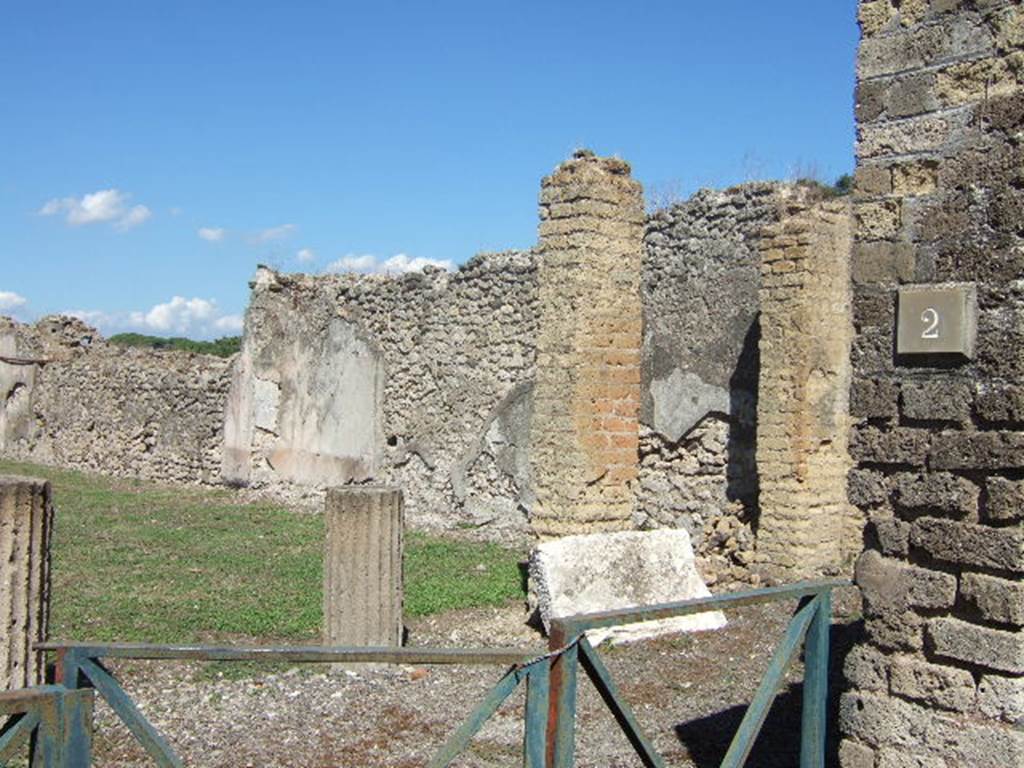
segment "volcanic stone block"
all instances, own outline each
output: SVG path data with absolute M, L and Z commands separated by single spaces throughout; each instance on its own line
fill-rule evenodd
M 988 518 L 992 520 L 1019 520 L 1024 519 L 1024 481 L 995 477 L 990 477 L 987 482 L 988 497 L 987 512 Z
M 400 491 L 382 487 L 361 486 L 328 489 L 325 508 L 327 534 L 324 568 L 324 643 L 328 645 L 369 646 L 401 646 L 403 626 L 403 498 Z
M 542 543 L 532 552 L 530 560 L 530 583 L 541 617 L 547 628 L 554 617 L 679 601 L 711 596 L 697 570 L 689 536 L 683 529 L 663 530 L 577 535 Z M 610 637 L 616 642 L 624 642 L 676 632 L 721 628 L 725 625 L 725 618 L 718 610 L 660 621 L 643 622 L 609 629 L 592 630 L 586 634 L 593 645 Z
M 975 697 L 975 688 L 973 676 L 965 670 L 929 663 L 908 657 L 899 657 L 893 661 L 891 673 L 891 692 L 895 694 L 943 709 L 963 712 L 973 708 Z
M 993 719 L 1000 719 L 1011 723 L 1024 722 L 1024 677 L 1005 677 L 997 675 L 984 675 L 978 686 L 978 703 L 980 711 L 986 716 Z
M 49 551 L 53 514 L 50 484 L 44 480 L 12 476 L 0 476 L 0 603 L 0 691 L 42 684 L 44 668 L 39 655 L 32 651 L 32 644 L 46 639 L 49 611 L 50 561 Z
M 970 766 L 974 768 L 1003 768 L 1020 765 L 1024 757 L 1024 733 L 994 725 L 982 725 L 938 713 L 933 709 L 893 697 L 872 693 L 845 693 L 840 700 L 840 724 L 843 733 L 874 748 L 905 751 L 916 759 L 903 762 L 888 762 L 889 766 Z
M 995 528 L 934 518 L 925 517 L 914 521 L 911 531 L 911 544 L 924 550 L 934 558 L 949 562 L 1008 570 L 1020 573 L 1024 571 L 1024 528 Z
M 963 575 L 960 585 L 960 594 L 977 608 L 985 620 L 1020 626 L 1024 626 L 1024 583 L 978 574 L 970 573 Z
M 980 626 L 952 618 L 939 617 L 928 621 L 927 632 L 930 643 L 936 653 L 945 657 L 976 664 L 995 670 L 1024 675 L 1024 633 L 998 630 Z

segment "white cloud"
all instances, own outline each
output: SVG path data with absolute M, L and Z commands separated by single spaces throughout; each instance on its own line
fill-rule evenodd
M 48 216 L 64 214 L 66 223 L 75 226 L 106 222 L 113 222 L 116 229 L 123 231 L 137 226 L 150 218 L 153 214 L 145 205 L 138 205 L 128 208 L 128 201 L 130 196 L 115 188 L 85 194 L 80 198 L 72 197 L 54 198 L 46 202 L 39 211 L 39 215 Z
M 284 224 L 279 226 L 268 228 L 261 231 L 252 236 L 252 241 L 256 243 L 263 243 L 282 239 L 286 238 L 292 234 L 297 227 L 293 224 Z
M 377 261 L 376 257 L 370 254 L 349 254 L 332 262 L 326 266 L 324 271 L 327 273 L 338 273 L 355 271 L 360 272 L 371 272 L 375 271 Z
M 157 304 L 147 310 L 116 313 L 110 313 L 99 310 L 73 310 L 64 312 L 100 329 L 106 335 L 128 331 L 165 336 L 183 336 L 193 338 L 211 338 L 215 336 L 234 335 L 241 333 L 243 325 L 242 315 L 222 313 L 215 300 L 192 297 L 173 296 L 169 301 Z
M 399 253 L 383 261 L 371 254 L 349 254 L 338 259 L 328 265 L 324 271 L 328 273 L 358 272 L 392 274 L 419 271 L 428 266 L 438 267 L 450 271 L 455 267 L 451 260 L 438 260 L 421 257 L 410 258 L 407 254 Z
M 152 216 L 152 212 L 144 205 L 136 205 L 130 209 L 127 213 L 114 224 L 115 229 L 122 231 L 133 228 L 143 223 Z
M 209 227 L 200 227 L 197 232 L 198 236 L 202 239 L 211 242 L 219 242 L 223 240 L 226 234 L 226 230 L 223 228 Z
M 316 258 L 316 254 L 312 249 L 306 248 L 302 248 L 297 252 L 296 257 L 300 263 L 308 263 L 314 261 Z
M 454 266 L 451 260 L 438 260 L 421 257 L 410 258 L 405 254 L 399 253 L 386 260 L 381 266 L 380 271 L 386 273 L 403 273 L 417 271 L 421 271 L 424 267 L 429 266 L 439 267 L 447 271 L 451 271 Z
M 239 334 L 243 331 L 244 319 L 242 315 L 226 315 L 217 319 L 214 323 L 214 327 L 226 333 Z
M 13 313 L 24 308 L 28 304 L 28 300 L 22 296 L 14 292 L 8 291 L 0 291 L 0 312 L 4 312 Z

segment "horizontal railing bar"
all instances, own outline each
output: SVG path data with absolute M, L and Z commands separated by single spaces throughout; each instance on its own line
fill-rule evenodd
M 61 686 L 46 685 L 0 692 L 0 714 L 17 714 L 26 712 L 44 702 L 48 701 L 59 692 L 64 690 Z
M 34 644 L 37 651 L 73 651 L 79 655 L 92 658 L 125 658 L 147 660 L 236 661 L 251 661 L 304 663 L 359 662 L 410 664 L 518 664 L 535 658 L 546 653 L 546 649 L 493 648 L 361 647 L 302 646 L 294 647 L 244 647 L 192 645 L 168 645 L 133 643 L 104 644 L 85 642 L 50 641 Z
M 832 579 L 793 583 L 789 585 L 712 596 L 684 601 L 551 618 L 551 623 L 560 625 L 566 629 L 567 636 L 572 636 L 591 629 L 684 616 L 712 610 L 727 610 L 751 605 L 821 594 L 835 588 L 851 586 L 852 582 L 845 579 Z

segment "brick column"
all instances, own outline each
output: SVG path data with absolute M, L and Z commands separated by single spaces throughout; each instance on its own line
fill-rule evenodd
M 46 481 L 24 477 L 0 476 L 0 691 L 42 684 L 44 671 L 39 655 L 31 650 L 31 644 L 45 640 L 49 614 L 49 553 L 51 525 L 53 516 L 50 485 Z
M 370 646 L 400 646 L 402 641 L 403 621 L 403 500 L 401 492 L 390 488 L 355 486 L 328 489 L 325 505 L 326 527 L 326 545 L 324 565 L 324 644 L 329 645 Z
M 579 151 L 542 182 L 540 205 L 539 327 L 534 408 L 531 424 L 531 461 L 536 497 L 531 523 L 540 538 L 631 528 L 634 496 L 631 485 L 638 475 L 638 423 L 642 329 L 640 283 L 644 217 L 641 186 L 631 178 L 629 164 L 617 159 L 596 157 L 588 151 Z
M 840 759 L 844 768 L 908 765 L 990 768 L 1024 765 L 1024 525 L 1024 143 L 1020 140 L 1024 116 L 1024 12 L 1018 0 L 925 3 L 862 0 L 857 100 L 858 138 L 855 190 L 856 239 L 852 264 L 854 321 L 851 454 L 856 464 L 849 477 L 849 498 L 869 516 L 865 550 L 856 569 L 864 599 L 865 639 L 845 661 L 849 688 L 840 705 Z M 893 354 L 900 284 L 942 285 L 970 283 L 977 296 L 977 337 L 972 354 Z
M 811 206 L 793 206 L 781 222 L 766 229 L 761 245 L 760 362 L 757 426 L 757 465 L 760 490 L 757 535 L 759 570 L 782 579 L 852 571 L 852 562 L 861 550 L 861 515 L 853 513 L 846 497 L 848 410 L 851 335 L 849 269 L 852 229 L 848 203 L 836 202 Z

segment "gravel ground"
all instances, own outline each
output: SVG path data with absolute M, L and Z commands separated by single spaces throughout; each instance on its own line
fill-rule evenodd
M 190 766 L 231 767 L 422 766 L 505 671 L 497 667 L 386 667 L 356 672 L 328 672 L 324 667 L 306 666 L 239 679 L 227 679 L 198 664 L 155 662 L 120 662 L 113 669 L 130 695 Z M 726 629 L 600 649 L 602 657 L 637 717 L 670 765 L 706 767 L 717 766 L 792 612 L 793 604 L 775 604 L 732 611 Z M 456 612 L 419 620 L 410 626 L 410 645 L 543 647 L 544 639 L 527 625 L 525 614 L 515 607 Z M 591 685 L 581 681 L 577 723 L 577 763 L 578 767 L 641 765 Z M 749 766 L 797 765 L 801 666 L 796 663 L 775 704 Z M 453 766 L 521 766 L 523 691 L 517 691 L 478 735 L 471 750 Z M 105 705 L 97 706 L 97 732 L 94 754 L 96 766 L 141 766 L 151 764 Z M 849 594 L 837 601 L 842 621 L 833 628 L 835 655 L 840 656 L 855 628 L 856 609 Z

